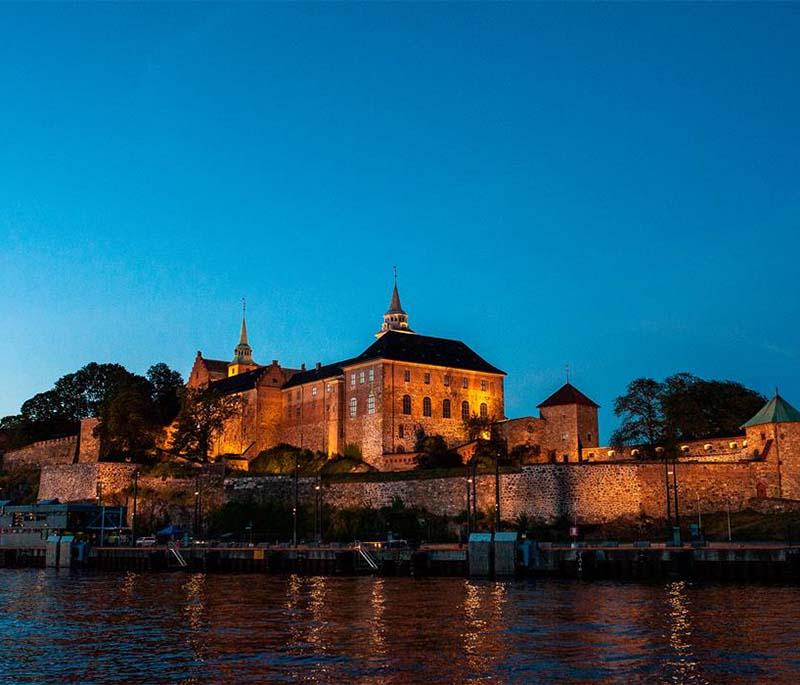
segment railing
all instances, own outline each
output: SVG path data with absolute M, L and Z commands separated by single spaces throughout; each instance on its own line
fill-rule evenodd
M 360 545 L 355 546 L 355 550 L 359 553 L 361 557 L 373 571 L 378 571 L 379 567 L 374 557 L 365 549 Z
M 188 565 L 186 561 L 175 546 L 173 542 L 169 542 L 167 546 L 168 550 L 171 552 L 178 562 L 178 563 L 183 569 Z

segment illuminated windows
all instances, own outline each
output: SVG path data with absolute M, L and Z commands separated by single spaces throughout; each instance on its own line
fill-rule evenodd
M 360 384 L 364 384 L 365 382 L 365 370 L 362 369 L 359 373 L 359 382 Z
M 487 418 L 488 416 L 488 408 L 486 403 L 482 403 L 481 402 L 479 412 L 480 410 L 480 417 L 483 418 Z
M 480 387 L 481 391 L 486 392 L 488 388 L 488 383 L 486 380 L 482 379 L 480 382 Z
M 357 413 L 357 401 L 356 397 L 351 397 L 349 404 L 349 413 L 351 418 L 356 417 Z
M 368 371 L 368 378 L 369 382 L 373 382 L 374 380 L 374 368 L 370 368 Z
M 368 414 L 375 414 L 375 398 L 374 394 L 370 393 L 367 400 L 367 408 Z

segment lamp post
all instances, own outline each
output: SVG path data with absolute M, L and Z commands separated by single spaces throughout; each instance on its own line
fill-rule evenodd
M 293 521 L 293 546 L 297 547 L 297 521 L 298 499 L 298 487 L 299 465 L 297 452 L 295 450 L 294 479 L 294 503 L 292 511 Z
M 194 521 L 193 530 L 194 538 L 197 539 L 200 537 L 199 526 L 199 498 L 200 494 L 199 489 L 196 489 L 194 493 L 195 500 L 194 507 Z
M 672 520 L 671 503 L 672 495 L 670 489 L 669 455 L 665 449 L 659 446 L 660 447 L 656 447 L 656 453 L 663 453 L 664 461 L 665 484 L 666 494 L 666 518 L 667 538 L 671 538 L 671 530 Z
M 472 529 L 472 514 L 470 502 L 471 495 L 470 490 L 470 486 L 472 482 L 471 478 L 467 477 L 465 481 L 466 485 L 466 493 L 467 515 L 467 538 L 469 539 Z
M 495 531 L 498 532 L 500 528 L 500 522 L 501 518 L 500 511 L 500 490 L 499 467 L 500 450 L 496 450 L 495 455 Z
M 318 481 L 315 487 L 315 539 L 318 545 L 321 541 L 322 523 L 321 500 L 321 486 Z
M 133 500 L 133 505 L 131 525 L 132 529 L 132 541 L 135 547 L 136 539 L 137 517 L 138 486 L 138 482 L 139 472 L 137 468 L 133 475 L 134 479 Z

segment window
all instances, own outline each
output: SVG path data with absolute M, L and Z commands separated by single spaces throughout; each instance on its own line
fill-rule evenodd
M 350 400 L 349 405 L 349 409 L 350 417 L 356 417 L 357 413 L 357 400 L 354 396 Z
M 410 382 L 411 378 L 410 370 L 406 368 L 403 372 L 404 380 L 406 383 Z
M 365 382 L 365 371 L 363 370 L 362 369 L 359 373 L 359 382 L 360 384 L 364 384 Z
M 330 393 L 332 388 L 331 389 L 331 384 L 326 384 L 326 392 Z
M 372 368 L 371 367 L 368 371 L 368 378 L 369 382 L 373 382 L 374 380 L 374 369 Z
M 586 434 L 586 438 L 589 443 L 592 439 L 592 435 L 590 432 Z
M 464 421 L 468 420 L 470 416 L 470 410 L 468 401 L 462 401 L 461 406 L 461 416 Z
M 449 387 L 450 385 L 450 376 L 447 374 L 445 374 L 443 378 L 443 383 L 445 387 Z
M 469 385 L 469 381 L 467 377 L 463 377 L 462 380 L 462 388 L 467 389 L 468 389 Z
M 398 437 L 400 438 L 404 438 L 405 436 L 405 426 L 402 424 L 399 425 L 398 433 Z
M 487 418 L 488 416 L 488 408 L 486 403 L 481 403 L 479 409 L 481 418 Z
M 316 397 L 317 393 L 317 387 L 318 386 L 314 385 L 311 390 L 312 397 Z
M 424 373 L 424 384 L 430 384 L 430 374 L 431 373 L 428 372 Z
M 486 380 L 481 380 L 480 383 L 480 387 L 481 391 L 486 392 L 488 387 L 488 384 Z
M 371 392 L 368 396 L 367 403 L 368 414 L 375 414 L 375 396 Z
M 432 405 L 430 397 L 423 397 L 423 415 L 429 418 L 432 414 Z
M 447 419 L 451 418 L 451 403 L 449 399 L 445 399 L 442 403 L 442 417 Z
M 355 373 L 351 373 L 350 376 L 350 384 L 351 386 L 355 386 L 356 382 L 356 377 Z
M 406 415 L 410 415 L 412 407 L 411 399 L 410 395 L 404 395 L 402 398 L 402 413 Z
M 562 440 L 565 441 L 568 439 L 568 433 L 562 433 Z

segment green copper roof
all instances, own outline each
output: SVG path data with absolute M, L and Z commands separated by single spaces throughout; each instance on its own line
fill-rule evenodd
M 753 426 L 770 423 L 795 422 L 800 422 L 800 412 L 792 406 L 777 394 L 760 410 L 760 411 L 742 426 L 743 428 Z

